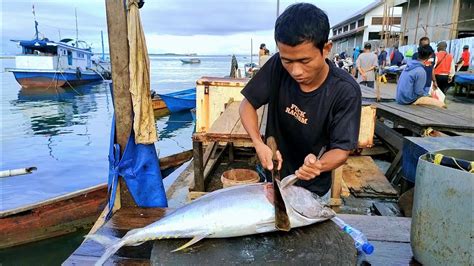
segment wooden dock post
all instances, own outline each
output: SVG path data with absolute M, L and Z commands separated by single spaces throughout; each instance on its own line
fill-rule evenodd
M 115 115 L 115 125 L 116 141 L 120 146 L 122 155 L 124 151 L 130 135 L 132 126 L 132 107 L 131 96 L 129 90 L 130 83 L 129 72 L 129 51 L 127 27 L 127 17 L 125 5 L 123 0 L 106 0 L 106 9 L 109 45 L 113 86 L 113 96 Z M 114 209 L 118 209 L 122 206 L 137 206 L 132 198 L 122 177 L 119 177 L 119 184 L 117 197 L 118 201 L 115 202 Z

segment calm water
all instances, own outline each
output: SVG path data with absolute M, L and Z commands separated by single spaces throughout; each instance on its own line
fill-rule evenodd
M 0 210 L 7 210 L 106 182 L 108 171 L 108 153 L 110 128 L 113 110 L 109 84 L 103 83 L 67 89 L 50 90 L 40 89 L 21 90 L 12 73 L 2 71 L 7 67 L 14 67 L 14 59 L 2 59 L 1 64 L 1 85 L 0 126 L 1 144 L 0 170 L 4 170 L 34 166 L 39 169 L 32 174 L 5 178 L 0 179 Z M 153 90 L 163 93 L 194 87 L 197 79 L 203 76 L 216 76 L 221 77 L 229 75 L 231 56 L 200 56 L 202 64 L 181 64 L 179 57 L 161 56 L 151 56 L 151 86 Z M 157 118 L 156 123 L 160 139 L 155 145 L 161 157 L 192 148 L 191 138 L 193 127 L 192 117 L 189 111 Z M 0 251 L 0 264 L 10 262 L 11 257 L 23 252 L 21 248 L 11 251 Z M 47 265 L 55 264 L 63 260 L 74 246 L 60 254 L 54 262 L 42 260 L 40 251 L 36 262 Z M 245 59 L 239 58 L 239 64 L 243 64 Z M 45 248 L 47 252 L 53 252 L 51 248 Z M 39 245 L 33 245 L 35 251 Z

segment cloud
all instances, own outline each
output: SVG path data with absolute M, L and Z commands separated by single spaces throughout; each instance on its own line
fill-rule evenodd
M 189 49 L 190 45 L 196 47 L 192 51 L 202 54 L 209 53 L 229 54 L 242 52 L 248 45 L 252 37 L 256 48 L 262 41 L 270 45 L 273 41 L 273 29 L 276 16 L 276 0 L 147 0 L 140 13 L 143 26 L 148 40 L 157 44 L 149 45 L 150 51 L 177 52 Z M 40 32 L 45 36 L 53 40 L 61 38 L 75 38 L 75 18 L 74 9 L 77 9 L 79 33 L 79 38 L 91 44 L 96 52 L 101 50 L 100 30 L 104 32 L 105 41 L 107 47 L 107 27 L 105 5 L 105 0 L 35 0 L 35 8 Z M 3 53 L 11 54 L 19 51 L 15 43 L 9 42 L 10 39 L 31 39 L 34 35 L 34 24 L 31 10 L 33 1 L 3 1 L 0 9 Z M 336 23 L 348 17 L 352 10 L 358 10 L 373 1 L 371 0 L 350 1 L 346 0 L 324 0 L 319 1 L 311 1 L 327 12 L 331 23 Z M 280 0 L 280 13 L 289 5 L 297 1 Z

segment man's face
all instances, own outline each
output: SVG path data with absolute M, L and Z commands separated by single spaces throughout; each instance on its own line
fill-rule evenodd
M 277 44 L 283 66 L 291 76 L 294 79 L 301 85 L 312 85 L 326 64 L 325 59 L 329 53 L 332 47 L 332 43 L 327 43 L 323 49 L 323 53 L 310 42 L 307 41 L 293 47 L 279 42 Z

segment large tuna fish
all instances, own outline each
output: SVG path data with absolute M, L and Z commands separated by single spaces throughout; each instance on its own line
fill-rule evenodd
M 159 220 L 145 227 L 131 230 L 121 239 L 112 239 L 99 235 L 91 235 L 87 237 L 102 244 L 107 247 L 105 252 L 95 265 L 101 265 L 120 248 L 127 245 L 138 245 L 146 241 L 167 238 L 192 238 L 189 242 L 173 251 L 180 250 L 190 246 L 204 238 L 222 238 L 248 235 L 276 231 L 275 224 L 274 207 L 271 200 L 273 193 L 272 184 L 264 183 L 237 186 L 215 191 L 204 196 L 178 209 Z M 281 191 L 292 228 L 304 226 L 330 219 L 335 215 L 333 211 L 325 206 L 318 198 L 309 191 L 301 187 L 290 185 L 285 186 Z

